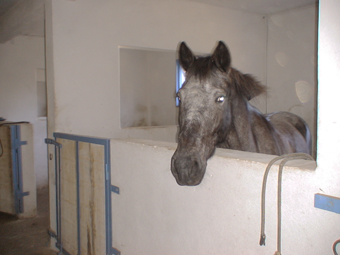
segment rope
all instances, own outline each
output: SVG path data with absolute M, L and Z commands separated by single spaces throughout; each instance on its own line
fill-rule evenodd
M 265 233 L 265 201 L 266 185 L 269 172 L 273 164 L 277 161 L 282 160 L 279 167 L 278 178 L 278 188 L 277 219 L 277 250 L 274 255 L 281 255 L 281 208 L 282 202 L 281 198 L 282 192 L 282 176 L 283 168 L 286 163 L 291 160 L 300 159 L 310 160 L 314 160 L 310 155 L 303 153 L 295 153 L 293 154 L 288 154 L 277 157 L 270 161 L 266 168 L 263 179 L 262 187 L 261 200 L 261 229 L 260 240 L 259 244 L 262 246 L 265 245 L 266 236 Z
M 1 139 L 0 140 L 0 157 L 2 157 L 4 152 L 3 149 L 3 147 Z
M 338 241 L 335 241 L 332 248 L 333 248 L 333 251 L 334 255 L 339 255 L 336 250 L 338 244 L 340 244 L 340 239 L 336 240 Z

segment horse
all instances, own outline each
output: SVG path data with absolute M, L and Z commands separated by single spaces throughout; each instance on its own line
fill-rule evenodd
M 185 81 L 176 95 L 179 101 L 179 114 L 178 119 L 179 127 L 177 148 L 171 159 L 171 171 L 178 184 L 192 186 L 200 184 L 206 171 L 207 161 L 214 153 L 216 147 L 267 154 L 280 155 L 291 153 L 304 153 L 311 154 L 311 135 L 308 125 L 301 117 L 289 112 L 276 112 L 268 114 L 263 114 L 255 107 L 248 102 L 253 98 L 266 92 L 266 87 L 259 82 L 250 74 L 244 74 L 231 66 L 231 56 L 227 46 L 220 40 L 213 53 L 207 56 L 195 56 L 185 42 L 181 43 L 179 49 L 179 62 L 185 73 Z

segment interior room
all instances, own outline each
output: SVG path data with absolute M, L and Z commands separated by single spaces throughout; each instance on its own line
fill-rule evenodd
M 268 183 L 267 230 L 268 238 L 266 246 L 259 246 L 262 177 L 267 165 L 275 156 L 232 150 L 218 149 L 209 161 L 205 177 L 200 185 L 193 187 L 179 187 L 170 172 L 171 157 L 176 148 L 178 129 L 178 105 L 175 98 L 178 85 L 178 47 L 183 40 L 197 56 L 211 54 L 219 41 L 223 41 L 231 52 L 231 65 L 243 73 L 251 74 L 269 89 L 267 94 L 253 98 L 250 102 L 264 114 L 279 111 L 295 113 L 307 122 L 312 136 L 312 161 L 299 160 L 289 163 L 283 174 L 283 202 L 282 253 L 307 254 L 331 254 L 339 234 L 340 219 L 335 208 L 317 208 L 316 194 L 337 204 L 340 196 L 339 152 L 335 146 L 340 141 L 339 118 L 336 113 L 338 88 L 336 75 L 340 70 L 338 44 L 340 40 L 338 11 L 340 4 L 334 0 L 147 0 L 103 1 L 85 0 L 7 0 L 0 4 L 0 105 L 0 115 L 8 125 L 31 125 L 31 147 L 30 170 L 35 179 L 26 183 L 24 175 L 22 192 L 28 191 L 28 186 L 49 198 L 48 249 L 65 254 L 150 254 L 249 254 L 274 254 L 276 247 L 276 174 L 269 175 Z M 21 213 L 13 212 L 20 219 L 32 218 Z M 37 210 L 37 202 L 34 198 L 30 206 Z M 11 174 L 12 169 L 2 167 L 7 174 Z M 1 203 L 9 198 L 1 196 Z M 35 192 L 30 191 L 31 196 L 37 197 Z M 275 174 L 280 166 L 275 164 Z

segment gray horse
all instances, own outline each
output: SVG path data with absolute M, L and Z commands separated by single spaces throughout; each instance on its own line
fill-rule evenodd
M 266 92 L 266 88 L 250 75 L 242 73 L 231 66 L 231 57 L 228 49 L 224 43 L 220 41 L 211 56 L 201 57 L 196 57 L 183 41 L 179 49 L 179 60 L 182 67 L 186 72 L 186 79 L 177 95 L 180 102 L 179 109 L 179 122 L 178 147 L 171 159 L 171 170 L 179 185 L 199 185 L 203 178 L 208 160 L 213 154 L 216 147 L 223 148 L 277 155 L 292 153 L 311 153 L 311 136 L 308 126 L 304 120 L 298 116 L 288 112 L 277 112 L 264 115 L 248 102 L 252 98 Z

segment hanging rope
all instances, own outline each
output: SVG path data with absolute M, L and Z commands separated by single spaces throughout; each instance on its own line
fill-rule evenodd
M 3 155 L 3 147 L 2 142 L 0 137 L 0 157 L 4 156 Z
M 283 168 L 286 163 L 291 160 L 301 159 L 310 160 L 314 160 L 310 155 L 303 153 L 295 153 L 293 154 L 288 154 L 277 157 L 270 161 L 266 169 L 264 174 L 262 186 L 261 203 L 261 227 L 260 240 L 259 244 L 262 246 L 265 245 L 266 236 L 265 233 L 265 197 L 267 180 L 269 172 L 273 164 L 278 161 L 282 160 L 279 167 L 278 178 L 278 190 L 277 197 L 278 195 L 277 202 L 278 200 L 277 207 L 277 251 L 273 255 L 281 255 L 281 210 L 282 180 L 282 176 Z
M 338 239 L 338 240 L 334 242 L 333 247 L 332 247 L 334 255 L 339 255 L 337 252 L 337 245 L 339 245 L 340 243 L 340 239 Z

